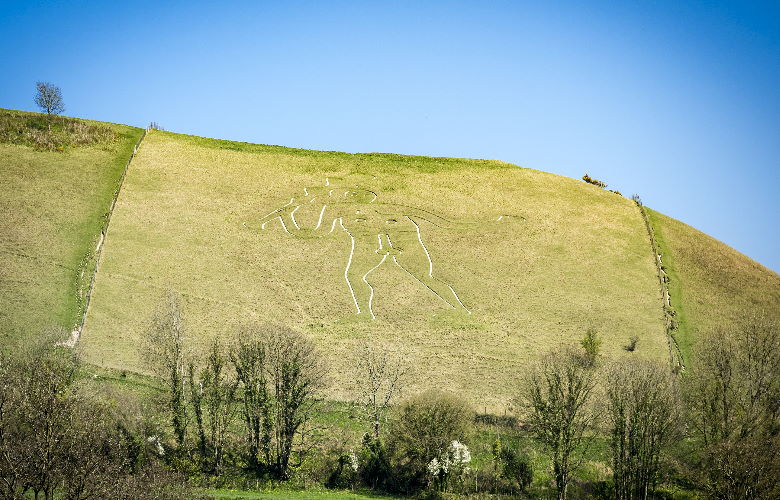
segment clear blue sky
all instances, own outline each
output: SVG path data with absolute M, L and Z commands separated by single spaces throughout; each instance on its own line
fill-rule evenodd
M 681 220 L 725 242 L 776 271 L 780 271 L 780 27 L 779 2 L 652 1 L 440 2 L 18 2 L 0 2 L 0 107 L 33 110 L 34 82 L 41 79 L 61 86 L 69 115 L 143 126 L 154 120 L 171 131 L 253 142 L 353 152 L 373 151 L 497 159 L 577 178 L 586 172 L 626 194 L 639 193 L 645 204 Z

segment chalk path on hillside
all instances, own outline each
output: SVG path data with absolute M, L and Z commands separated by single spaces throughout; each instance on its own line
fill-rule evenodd
M 333 233 L 338 225 L 350 238 L 350 249 L 344 272 L 344 277 L 355 307 L 356 314 L 376 319 L 374 308 L 376 291 L 369 277 L 385 263 L 390 261 L 446 304 L 452 309 L 471 314 L 453 287 L 435 275 L 433 258 L 423 239 L 420 220 L 445 229 L 479 227 L 476 223 L 454 222 L 427 210 L 404 205 L 375 203 L 379 194 L 370 190 L 332 186 L 326 177 L 325 187 L 303 187 L 303 197 L 292 197 L 289 202 L 264 216 L 252 226 L 265 230 L 269 223 L 278 220 L 285 233 L 292 235 L 300 234 L 315 235 L 325 225 L 331 227 L 324 235 Z M 310 206 L 318 208 L 317 224 L 311 229 L 301 227 L 296 215 L 299 209 Z M 507 223 L 523 217 L 503 214 L 489 223 Z

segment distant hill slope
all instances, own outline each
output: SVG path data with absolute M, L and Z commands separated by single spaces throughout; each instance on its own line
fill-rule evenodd
M 54 146 L 63 151 L 41 151 L 32 144 L 36 138 L 49 140 L 45 115 L 0 109 L 0 333 L 3 345 L 52 327 L 73 328 L 79 316 L 86 284 L 93 264 L 94 251 L 109 206 L 125 164 L 142 130 L 126 126 L 63 118 L 54 124 L 55 133 L 60 123 L 77 124 L 74 129 L 56 134 Z M 98 142 L 90 145 L 70 145 L 69 140 L 89 142 L 93 133 L 99 134 Z M 26 132 L 39 134 L 31 138 Z M 80 136 L 69 139 L 68 134 Z
M 102 365 L 140 370 L 139 339 L 151 313 L 169 287 L 184 295 L 186 320 L 193 342 L 201 348 L 213 337 L 230 337 L 241 323 L 252 320 L 285 324 L 305 331 L 315 339 L 334 369 L 334 396 L 344 396 L 358 347 L 365 342 L 383 343 L 405 354 L 414 365 L 415 389 L 432 386 L 458 391 L 482 406 L 504 407 L 514 393 L 517 374 L 537 356 L 560 344 L 578 344 L 588 326 L 602 331 L 606 356 L 629 356 L 622 348 L 634 334 L 641 338 L 635 356 L 668 359 L 660 294 L 646 228 L 634 202 L 579 181 L 493 161 L 311 151 L 219 141 L 155 131 L 147 135 L 127 175 L 110 226 L 81 347 L 89 360 Z M 261 230 L 262 216 L 280 208 L 285 226 L 275 217 Z
M 780 275 L 770 270 L 719 241 L 681 222 L 652 210 L 648 210 L 663 255 L 664 263 L 670 273 L 671 301 L 679 316 L 680 328 L 679 340 L 684 354 L 690 354 L 691 347 L 703 334 L 717 328 L 736 328 L 742 319 L 753 310 L 780 316 Z

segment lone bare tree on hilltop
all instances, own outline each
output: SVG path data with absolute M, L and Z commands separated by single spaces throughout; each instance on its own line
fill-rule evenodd
M 37 82 L 36 87 L 37 91 L 34 100 L 37 106 L 38 106 L 49 115 L 57 115 L 63 112 L 65 108 L 60 88 L 52 84 L 45 82 Z

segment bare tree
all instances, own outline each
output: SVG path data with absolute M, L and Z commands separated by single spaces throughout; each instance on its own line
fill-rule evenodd
M 37 82 L 36 87 L 35 104 L 49 115 L 57 115 L 61 113 L 65 110 L 64 104 L 60 88 L 50 83 L 44 82 Z
M 319 355 L 312 345 L 302 334 L 283 327 L 249 325 L 241 332 L 231 355 L 232 360 L 243 389 L 244 409 L 250 464 L 255 463 L 260 471 L 260 455 L 264 460 L 264 465 L 273 476 L 282 479 L 288 479 L 290 467 L 301 465 L 304 456 L 311 450 L 309 425 L 320 400 L 319 395 L 324 385 L 326 372 Z M 294 454 L 298 460 L 295 464 L 290 462 Z
M 611 445 L 613 457 L 613 471 L 616 500 L 644 500 L 655 488 L 659 473 L 661 454 L 664 448 L 679 435 L 681 415 L 679 394 L 676 379 L 668 367 L 644 360 L 628 360 L 614 364 L 607 374 L 608 419 L 611 425 Z
M 379 439 L 381 422 L 385 419 L 386 413 L 394 398 L 398 397 L 402 388 L 402 380 L 408 368 L 387 349 L 379 348 L 366 344 L 361 350 L 356 367 L 355 379 L 359 388 L 359 402 L 364 407 L 373 432 L 374 439 Z
M 196 379 L 194 363 L 189 365 L 189 376 L 192 406 L 198 428 L 199 446 L 202 455 L 208 463 L 209 471 L 215 474 L 220 474 L 224 457 L 225 448 L 228 437 L 228 431 L 237 413 L 236 401 L 238 385 L 238 379 L 228 372 L 228 360 L 219 341 L 215 340 L 212 344 L 205 366 Z
M 174 432 L 179 446 L 184 446 L 187 424 L 187 415 L 184 389 L 186 377 L 185 332 L 179 295 L 171 290 L 153 315 L 152 319 L 145 333 L 144 346 L 145 359 L 148 364 L 164 381 L 169 391 L 168 408 L 171 413 L 171 420 Z
M 719 498 L 777 498 L 780 494 L 780 455 L 777 451 L 780 440 L 780 320 L 762 313 L 746 318 L 738 327 L 714 331 L 698 343 L 693 362 L 696 375 L 687 379 L 686 400 L 694 428 L 705 445 L 705 460 L 702 482 L 710 495 Z
M 579 465 L 574 459 L 575 452 L 587 442 L 586 432 L 591 426 L 594 418 L 590 405 L 595 385 L 595 376 L 593 370 L 582 362 L 580 354 L 568 349 L 561 352 L 553 352 L 546 356 L 531 373 L 527 381 L 527 387 L 518 402 L 521 407 L 526 409 L 528 422 L 536 436 L 549 450 L 553 464 L 555 482 L 559 500 L 565 500 L 571 472 Z
M 239 332 L 236 341 L 231 350 L 230 357 L 238 378 L 241 384 L 241 396 L 243 416 L 246 429 L 247 457 L 250 468 L 258 472 L 260 471 L 261 455 L 266 463 L 270 462 L 270 448 L 272 424 L 270 397 L 268 387 L 266 365 L 266 357 L 267 347 L 260 337 L 257 327 L 253 325 L 247 325 Z

